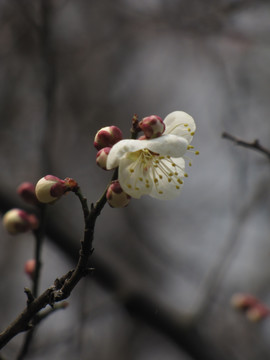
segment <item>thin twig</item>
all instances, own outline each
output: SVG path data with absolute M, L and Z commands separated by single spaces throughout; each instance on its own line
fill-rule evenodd
M 85 222 L 84 238 L 81 242 L 81 246 L 79 259 L 76 268 L 70 271 L 59 279 L 56 279 L 54 285 L 50 287 L 39 296 L 32 301 L 22 312 L 0 335 L 0 349 L 4 347 L 11 339 L 21 332 L 28 330 L 35 322 L 35 317 L 39 312 L 42 309 L 49 305 L 54 306 L 54 303 L 59 302 L 69 297 L 69 296 L 80 280 L 89 273 L 89 265 L 88 267 L 89 258 L 93 251 L 94 229 L 96 220 L 107 201 L 106 198 L 106 190 L 97 202 L 91 207 L 91 211 L 87 210 L 85 197 L 81 193 L 79 186 L 78 188 L 74 190 L 80 201 L 83 209 Z M 114 172 L 111 180 L 115 180 L 117 177 L 117 168 Z
M 226 132 L 223 132 L 222 135 L 223 138 L 227 139 L 232 141 L 237 145 L 252 149 L 258 151 L 262 153 L 268 157 L 269 160 L 270 158 L 270 150 L 262 146 L 259 141 L 257 139 L 252 142 L 248 142 L 232 135 Z
M 33 280 L 32 288 L 32 292 L 25 288 L 25 292 L 28 297 L 28 303 L 31 299 L 31 302 L 38 296 L 39 279 L 40 275 L 41 265 L 41 254 L 42 246 L 45 230 L 45 218 L 46 204 L 40 204 L 40 225 L 38 229 L 34 231 L 35 239 L 35 256 L 34 254 L 35 262 L 35 270 Z M 27 333 L 26 335 L 20 351 L 17 357 L 17 360 L 22 360 L 28 352 L 35 330 L 35 327 L 32 327 Z M 31 298 L 30 297 L 31 294 Z

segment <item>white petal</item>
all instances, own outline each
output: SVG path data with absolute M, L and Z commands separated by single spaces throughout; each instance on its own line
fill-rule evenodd
M 143 140 L 144 144 L 146 145 L 142 148 L 146 148 L 155 153 L 166 156 L 166 155 L 174 157 L 181 157 L 186 153 L 188 144 L 187 140 L 183 137 L 167 134 L 169 135 L 163 135 L 157 138 L 149 140 Z
M 135 152 L 141 149 L 140 142 L 139 140 L 126 139 L 120 141 L 114 145 L 108 155 L 107 162 L 106 166 L 108 170 L 112 169 L 118 166 L 121 159 L 126 153 L 131 152 Z
M 194 120 L 190 115 L 182 111 L 175 111 L 169 114 L 168 114 L 164 120 L 166 127 L 164 134 L 171 134 L 183 137 L 190 143 L 193 137 L 194 132 L 195 134 L 196 126 Z
M 174 135 L 163 135 L 157 138 L 148 140 L 122 140 L 115 144 L 108 155 L 106 167 L 109 170 L 118 166 L 120 161 L 125 154 L 135 152 L 144 149 L 148 149 L 153 152 L 162 155 L 167 155 L 175 157 L 182 157 L 186 153 L 188 144 L 187 140 L 183 137 L 178 136 Z
M 149 173 L 149 169 L 145 169 L 140 161 L 137 162 L 133 159 L 127 156 L 126 156 L 121 159 L 119 166 L 118 173 L 118 179 L 122 188 L 126 193 L 134 198 L 140 198 L 142 195 L 150 193 L 152 186 L 152 181 Z
M 180 195 L 181 190 L 182 186 L 182 180 L 184 176 L 185 162 L 183 158 L 173 158 L 169 159 L 163 159 L 163 168 L 167 168 L 167 173 L 174 174 L 170 176 L 167 176 L 162 172 L 160 167 L 155 169 L 157 171 L 152 178 L 153 185 L 151 191 L 149 195 L 152 197 L 162 200 L 170 200 Z M 158 180 L 156 184 L 153 177 L 154 177 Z

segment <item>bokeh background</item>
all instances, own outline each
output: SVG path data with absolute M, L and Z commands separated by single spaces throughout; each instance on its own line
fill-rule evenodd
M 195 158 L 180 197 L 172 201 L 164 202 L 147 197 L 132 201 L 126 209 L 111 209 L 107 204 L 97 223 L 92 264 L 96 269 L 94 275 L 82 281 L 69 299 L 69 308 L 56 313 L 40 324 L 27 359 L 172 360 L 266 360 L 270 358 L 270 319 L 254 324 L 230 307 L 230 297 L 236 292 L 252 293 L 270 305 L 269 282 L 270 278 L 269 161 L 262 154 L 237 146 L 220 136 L 224 130 L 249 142 L 257 139 L 270 148 L 270 3 L 262 0 L 100 0 L 0 0 L 0 208 L 2 214 L 13 206 L 35 211 L 23 203 L 16 194 L 16 187 L 24 181 L 35 182 L 46 174 L 75 178 L 91 203 L 98 199 L 111 175 L 95 166 L 94 135 L 99 128 L 116 124 L 128 138 L 133 114 L 137 113 L 140 118 L 154 113 L 162 117 L 175 110 L 182 110 L 192 115 L 198 124 L 194 144 L 201 154 Z M 41 289 L 51 286 L 55 278 L 65 273 L 74 266 L 83 230 L 82 212 L 76 198 L 70 194 L 48 209 L 47 235 L 44 246 Z M 22 289 L 31 283 L 23 271 L 24 262 L 33 256 L 33 239 L 30 233 L 12 237 L 0 225 L 0 310 L 0 327 L 5 328 L 25 306 L 26 299 Z M 18 335 L 1 353 L 5 359 L 15 359 L 25 335 Z

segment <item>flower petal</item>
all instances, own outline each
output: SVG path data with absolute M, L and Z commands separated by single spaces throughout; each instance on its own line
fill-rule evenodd
M 146 148 L 151 151 L 160 155 L 164 155 L 176 157 L 181 157 L 185 154 L 187 150 L 188 144 L 187 140 L 183 137 L 181 137 L 174 135 L 166 134 L 168 135 L 163 135 L 157 138 L 149 140 L 142 140 L 145 144 L 146 145 L 142 148 Z
M 184 173 L 185 167 L 185 160 L 182 158 L 165 158 L 162 162 L 161 160 L 159 167 L 155 169 L 156 171 L 152 177 L 152 181 L 153 185 L 149 194 L 152 197 L 162 200 L 168 200 L 172 199 L 176 197 L 180 194 L 183 182 L 182 180 L 184 176 L 185 172 Z
M 196 126 L 193 118 L 188 114 L 182 111 L 175 111 L 169 114 L 168 114 L 164 120 L 166 127 L 164 134 L 170 134 L 183 137 L 190 143 L 192 139 L 196 129 Z
M 108 155 L 106 167 L 109 170 L 118 166 L 121 159 L 126 153 L 133 152 L 144 149 L 147 149 L 155 153 L 162 155 L 167 155 L 175 157 L 181 157 L 185 154 L 188 145 L 188 141 L 183 137 L 167 134 L 169 135 L 163 135 L 157 138 L 152 139 L 148 140 L 122 140 L 115 144 Z
M 149 169 L 145 168 L 144 164 L 140 160 L 138 154 L 138 161 L 134 160 L 131 156 L 126 156 L 121 159 L 119 166 L 118 175 L 118 179 L 122 188 L 126 193 L 134 198 L 140 198 L 142 195 L 150 193 L 152 186 L 152 181 L 150 177 Z

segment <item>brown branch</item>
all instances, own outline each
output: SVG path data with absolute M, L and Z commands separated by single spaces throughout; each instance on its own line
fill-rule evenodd
M 73 190 L 78 197 L 82 205 L 85 221 L 84 238 L 81 242 L 81 246 L 79 259 L 76 268 L 70 271 L 59 279 L 56 279 L 53 285 L 46 290 L 37 298 L 32 297 L 30 290 L 26 291 L 28 298 L 27 307 L 22 312 L 0 335 L 0 349 L 4 347 L 13 337 L 22 332 L 29 330 L 34 326 L 36 317 L 40 310 L 46 307 L 47 305 L 54 306 L 55 302 L 59 302 L 67 298 L 81 279 L 89 273 L 89 268 L 88 264 L 89 258 L 93 251 L 94 228 L 96 220 L 107 201 L 106 198 L 106 189 L 100 199 L 95 204 L 91 206 L 91 211 L 88 210 L 86 198 L 82 195 L 79 187 Z M 111 179 L 114 180 L 117 176 L 117 171 L 116 169 Z
M 259 141 L 257 139 L 252 142 L 248 142 L 232 135 L 226 132 L 223 132 L 222 134 L 222 138 L 224 138 L 230 140 L 236 144 L 237 145 L 252 149 L 258 151 L 262 153 L 268 157 L 269 160 L 270 158 L 270 150 L 262 146 Z

